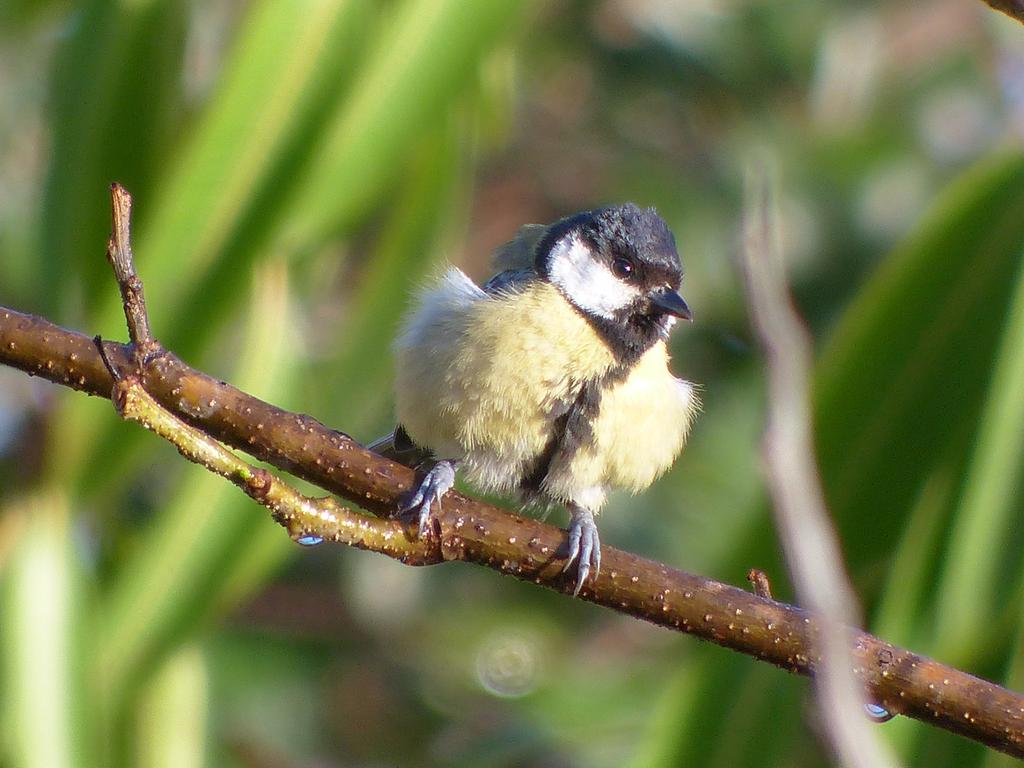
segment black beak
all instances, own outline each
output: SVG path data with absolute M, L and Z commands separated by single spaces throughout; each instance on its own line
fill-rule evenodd
M 662 312 L 668 314 L 690 321 L 693 319 L 692 312 L 682 297 L 675 291 L 668 289 L 651 294 L 650 299 L 653 305 Z

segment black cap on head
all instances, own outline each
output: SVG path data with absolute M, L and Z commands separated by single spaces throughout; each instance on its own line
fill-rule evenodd
M 621 205 L 581 212 L 552 224 L 537 246 L 535 256 L 538 273 L 547 275 L 547 259 L 554 245 L 569 232 L 575 231 L 593 246 L 595 254 L 607 259 L 629 258 L 641 272 L 639 283 L 667 284 L 678 287 L 683 272 L 673 235 L 666 223 L 653 208 L 643 209 L 632 203 L 626 203 Z
M 634 255 L 649 264 L 667 271 L 682 272 L 674 237 L 666 223 L 653 208 L 642 209 L 630 202 L 622 205 L 595 211 L 591 226 L 584 225 L 583 232 L 600 250 L 622 255 Z M 625 254 L 616 253 L 625 250 Z

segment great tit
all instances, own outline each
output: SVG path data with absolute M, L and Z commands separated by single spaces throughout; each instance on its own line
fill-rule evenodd
M 457 268 L 450 268 L 440 281 L 424 290 L 406 317 L 395 346 L 398 429 L 369 447 L 413 465 L 417 456 L 428 456 L 433 465 L 400 510 L 417 515 L 421 535 L 428 534 L 431 509 L 454 483 L 456 466 L 465 470 L 469 480 L 482 489 L 516 493 L 525 503 L 562 504 L 570 513 L 566 569 L 577 562 L 576 595 L 590 574 L 600 572 L 600 541 L 595 519 L 612 487 L 641 492 L 671 465 L 683 446 L 699 404 L 694 385 L 669 373 L 666 340 L 677 318 L 693 319 L 679 291 L 683 271 L 672 233 L 656 211 L 627 204 L 573 214 L 548 226 L 527 225 L 495 254 L 500 271 L 481 288 Z

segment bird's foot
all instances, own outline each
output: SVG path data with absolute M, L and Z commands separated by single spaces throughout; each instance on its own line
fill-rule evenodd
M 426 537 L 431 529 L 430 521 L 432 508 L 436 500 L 439 512 L 441 508 L 441 498 L 455 483 L 456 466 L 454 461 L 441 459 L 427 473 L 419 485 L 402 504 L 399 509 L 401 514 L 411 513 L 415 514 L 418 525 L 419 537 Z
M 601 554 L 600 539 L 593 512 L 578 506 L 570 506 L 571 520 L 568 530 L 568 558 L 563 568 L 563 572 L 568 571 L 574 562 L 578 562 L 576 585 L 573 594 L 578 595 L 592 568 L 595 580 L 600 572 Z

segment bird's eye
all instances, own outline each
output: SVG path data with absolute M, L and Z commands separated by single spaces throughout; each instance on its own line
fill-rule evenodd
M 634 267 L 633 263 L 628 259 L 620 257 L 613 260 L 612 265 L 613 274 L 620 279 L 626 279 L 630 277 L 633 271 Z

